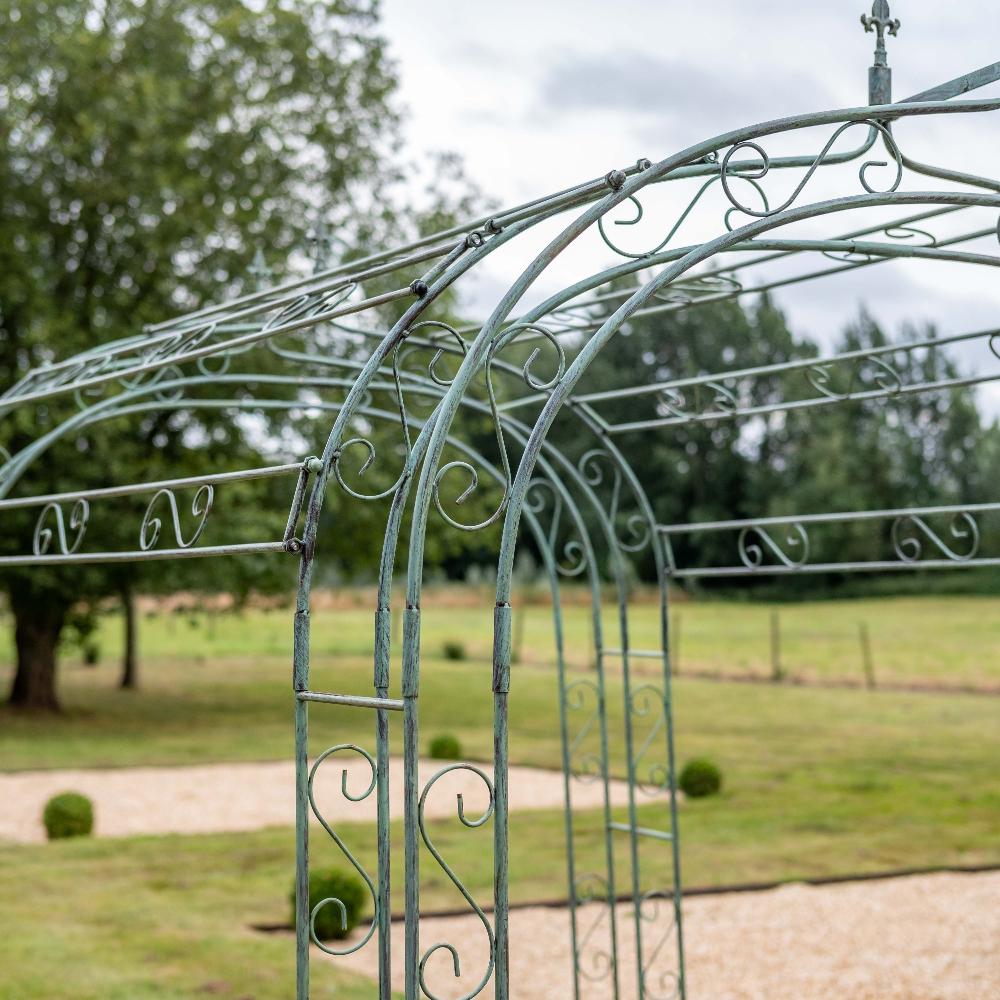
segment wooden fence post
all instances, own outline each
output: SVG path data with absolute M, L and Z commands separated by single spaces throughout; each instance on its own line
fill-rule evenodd
M 859 624 L 859 634 L 862 656 L 862 661 L 866 684 L 867 688 L 872 689 L 876 687 L 872 657 L 870 639 L 867 623 L 863 622 Z
M 771 614 L 770 641 L 771 663 L 772 672 L 771 676 L 774 683 L 780 683 L 783 679 L 784 675 L 780 658 L 780 629 L 779 614 L 777 609 L 772 609 Z

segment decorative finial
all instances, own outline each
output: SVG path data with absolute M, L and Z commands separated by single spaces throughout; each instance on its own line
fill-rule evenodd
M 891 104 L 891 71 L 888 66 L 885 39 L 886 30 L 892 36 L 897 36 L 901 21 L 891 17 L 888 0 L 874 0 L 871 15 L 862 14 L 860 20 L 866 32 L 875 32 L 877 36 L 873 67 L 869 68 L 869 104 Z
M 862 14 L 860 20 L 866 32 L 876 32 L 877 38 L 875 53 L 875 66 L 887 66 L 885 43 L 885 34 L 886 30 L 891 36 L 896 36 L 901 23 L 899 19 L 891 18 L 888 0 L 874 0 L 871 16 Z
M 255 290 L 260 291 L 270 283 L 272 273 L 266 262 L 262 249 L 258 247 L 251 265 L 248 269 L 248 273 L 254 281 Z

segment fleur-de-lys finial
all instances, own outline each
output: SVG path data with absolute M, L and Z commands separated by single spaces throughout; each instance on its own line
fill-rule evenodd
M 871 15 L 862 14 L 860 20 L 866 32 L 876 32 L 877 36 L 875 55 L 875 66 L 883 67 L 887 66 L 885 43 L 885 31 L 895 37 L 900 27 L 900 20 L 891 18 L 888 0 L 874 0 Z
M 885 44 L 885 34 L 896 35 L 900 26 L 900 20 L 891 18 L 888 0 L 874 0 L 871 16 L 861 15 L 861 22 L 867 32 L 875 32 L 877 36 L 873 65 L 869 69 L 869 105 L 881 105 L 891 103 L 891 70 L 888 66 Z

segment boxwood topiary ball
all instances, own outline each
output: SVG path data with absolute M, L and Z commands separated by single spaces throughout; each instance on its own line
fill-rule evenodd
M 697 798 L 709 796 L 716 794 L 720 791 L 722 784 L 722 775 L 718 766 L 708 759 L 693 759 L 684 766 L 679 777 L 679 787 L 689 798 Z
M 346 912 L 346 926 L 341 908 L 332 902 L 321 907 L 316 914 L 314 925 L 316 937 L 322 941 L 346 938 L 362 918 L 369 892 L 361 878 L 354 874 L 339 869 L 311 870 L 309 880 L 309 913 L 325 899 L 339 899 Z M 294 883 L 290 897 L 292 908 L 292 923 L 295 924 L 295 892 Z
M 92 831 L 94 818 L 92 801 L 85 796 L 74 792 L 65 792 L 57 795 L 49 799 L 44 809 L 43 820 L 48 839 L 59 839 L 89 835 Z
M 429 754 L 432 759 L 447 760 L 459 760 L 462 754 L 459 740 L 453 734 L 440 734 L 431 740 L 429 748 Z

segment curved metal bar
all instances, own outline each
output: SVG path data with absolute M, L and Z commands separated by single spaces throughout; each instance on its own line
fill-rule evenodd
M 170 394 L 195 383 L 176 367 L 179 361 L 194 361 L 207 379 L 219 374 L 206 363 L 216 355 L 226 369 L 232 351 L 314 324 L 413 295 L 417 297 L 370 355 L 339 407 L 336 418 L 320 460 L 306 512 L 297 601 L 293 687 L 301 695 L 308 687 L 309 604 L 319 515 L 331 474 L 355 497 L 340 475 L 339 456 L 351 443 L 375 451 L 365 438 L 345 440 L 350 420 L 372 410 L 370 392 L 392 359 L 399 414 L 408 451 L 402 473 L 392 489 L 392 517 L 401 512 L 420 465 L 409 550 L 403 676 L 405 756 L 415 764 L 419 678 L 419 616 L 424 540 L 430 506 L 440 507 L 439 480 L 455 463 L 441 467 L 442 450 L 452 441 L 451 425 L 473 377 L 484 368 L 490 374 L 497 352 L 519 334 L 515 327 L 502 328 L 513 306 L 559 252 L 596 223 L 599 231 L 608 212 L 650 184 L 688 176 L 724 176 L 756 183 L 754 165 L 732 160 L 738 148 L 763 149 L 755 141 L 766 135 L 824 124 L 838 125 L 834 138 L 853 125 L 869 125 L 869 147 L 880 136 L 894 155 L 899 173 L 904 162 L 885 124 L 916 114 L 969 113 L 1000 108 L 998 101 L 957 101 L 944 107 L 932 102 L 828 112 L 765 123 L 694 146 L 654 166 L 643 162 L 633 171 L 613 171 L 606 178 L 530 204 L 516 222 L 488 223 L 486 233 L 471 233 L 459 245 L 434 247 L 419 259 L 438 261 L 413 286 L 345 306 L 352 289 L 347 277 L 323 287 L 315 281 L 304 294 L 285 296 L 269 291 L 247 300 L 248 313 L 279 310 L 261 329 L 219 328 L 216 316 L 230 307 L 213 307 L 163 325 L 149 337 L 87 352 L 46 372 L 31 371 L 1 406 L 73 391 L 84 406 L 87 391 L 115 381 L 125 390 L 112 400 L 101 401 L 58 427 L 58 436 L 108 414 L 176 405 Z M 545 382 L 523 370 L 528 388 L 548 398 L 532 430 L 517 433 L 525 448 L 512 480 L 501 430 L 514 424 L 499 417 L 491 382 L 490 406 L 502 455 L 504 494 L 499 512 L 485 524 L 504 518 L 498 575 L 493 686 L 496 736 L 494 850 L 497 867 L 495 942 L 497 997 L 508 998 L 506 851 L 507 825 L 506 716 L 510 677 L 510 594 L 514 546 L 520 518 L 534 516 L 527 502 L 537 464 L 547 462 L 546 435 L 556 414 L 596 354 L 625 320 L 656 299 L 681 293 L 683 305 L 704 290 L 704 279 L 677 280 L 694 265 L 781 225 L 843 210 L 895 204 L 998 206 L 996 196 L 931 193 L 866 195 L 796 208 L 791 205 L 830 150 L 833 139 L 817 158 L 806 159 L 807 173 L 790 200 L 772 211 L 766 204 L 760 220 L 679 255 L 604 322 L 568 368 L 553 333 L 544 327 L 528 333 L 548 339 L 560 354 L 555 377 Z M 511 287 L 474 341 L 435 409 L 410 447 L 401 375 L 395 368 L 398 351 L 418 319 L 444 290 L 497 246 L 544 219 L 596 199 L 544 249 Z M 307 701 L 296 699 L 297 826 L 297 996 L 308 996 L 308 939 L 315 912 L 308 912 L 307 806 L 312 802 L 312 773 L 306 770 Z M 415 997 L 424 980 L 411 924 L 418 914 L 416 820 L 418 809 L 415 770 L 406 777 L 407 993 Z M 602 506 L 586 477 L 568 476 L 596 507 L 618 577 L 622 646 L 627 658 L 627 607 L 620 597 L 625 554 L 616 530 L 621 484 L 617 471 L 609 510 Z M 154 497 L 143 524 L 143 548 L 154 546 L 161 519 L 152 517 L 153 505 L 166 493 L 180 547 L 195 543 L 212 504 L 211 484 L 200 487 L 192 512 L 202 520 L 192 541 L 184 542 L 175 495 L 165 487 Z M 964 558 L 922 523 L 901 525 L 898 546 L 909 556 L 915 544 L 907 532 L 914 528 L 951 560 Z M 49 434 L 10 462 L 0 495 L 9 490 L 21 471 L 56 438 Z M 40 521 L 35 533 L 35 550 L 47 550 L 54 536 Z M 364 753 L 373 769 L 373 786 L 382 791 L 380 763 L 358 747 L 338 746 Z M 377 262 L 387 274 L 415 260 L 399 261 L 390 253 Z M 663 546 L 652 542 L 658 569 L 669 554 L 662 534 Z M 58 507 L 56 531 L 65 554 L 68 542 Z M 970 539 L 969 525 L 960 523 L 951 532 L 959 541 Z M 644 972 L 641 928 L 637 926 L 641 991 Z M 641 534 L 624 544 L 638 549 L 651 542 Z M 721 167 L 716 162 L 720 146 L 731 147 Z M 634 705 L 627 691 L 626 717 L 629 725 Z M 644 526 L 641 518 L 628 524 L 633 533 Z M 141 366 L 129 361 L 134 352 L 145 359 Z M 668 713 L 670 696 L 665 684 L 663 707 Z M 636 767 L 630 736 L 629 765 Z M 552 454 L 552 468 L 560 467 L 560 456 Z M 434 359 L 429 380 L 438 382 Z M 384 914 L 377 913 L 367 940 Z M 862 165 L 861 184 L 870 190 Z
M 314 782 L 318 769 L 327 758 L 336 753 L 347 750 L 361 755 L 370 765 L 372 777 L 366 789 L 359 794 L 352 794 L 348 789 L 348 770 L 343 768 L 341 780 L 341 790 L 344 797 L 352 802 L 361 802 L 371 794 L 376 784 L 376 763 L 368 752 L 356 744 L 339 744 L 329 748 L 317 757 L 308 774 L 307 789 L 309 806 L 320 823 L 368 887 L 375 911 L 368 930 L 360 941 L 349 947 L 342 949 L 331 948 L 317 937 L 315 931 L 315 920 L 319 911 L 329 903 L 336 904 L 341 913 L 342 924 L 346 929 L 347 917 L 345 904 L 337 898 L 324 899 L 309 911 L 309 932 L 314 944 L 328 954 L 335 956 L 349 955 L 363 948 L 373 936 L 377 925 L 378 901 L 374 885 L 367 872 L 323 815 L 315 801 Z
M 368 386 L 415 320 L 453 281 L 491 251 L 547 216 L 541 215 L 498 232 L 488 241 L 466 239 L 415 287 L 421 294 L 419 301 L 411 305 L 367 361 L 347 397 L 328 438 L 306 509 L 296 610 L 293 688 L 304 691 L 308 683 L 309 605 L 317 529 L 330 468 L 352 414 L 362 402 Z M 416 819 L 418 805 L 416 775 L 418 740 L 418 719 L 416 709 L 419 665 L 404 652 L 403 685 L 404 706 L 405 918 L 404 972 L 407 995 L 415 995 L 419 985 L 418 926 L 419 904 L 419 849 Z M 297 1000 L 308 1000 L 308 942 L 303 929 L 306 919 L 308 826 L 303 819 L 306 758 L 307 712 L 305 701 L 296 700 L 297 819 Z M 419 457 L 419 439 L 409 453 L 396 496 L 404 493 L 414 466 Z M 407 636 L 413 632 L 413 613 L 420 607 L 407 604 Z
M 70 517 L 69 528 L 77 533 L 72 543 L 68 541 L 62 508 L 58 502 L 51 502 L 46 504 L 39 515 L 34 532 L 32 549 L 35 556 L 41 556 L 47 554 L 53 535 L 52 529 L 43 526 L 50 512 L 55 515 L 59 551 L 64 555 L 72 555 L 78 550 L 85 534 L 90 515 L 90 506 L 87 498 L 80 498 L 75 501 Z
M 509 595 L 515 538 L 524 494 L 544 436 L 556 412 L 590 360 L 626 317 L 655 291 L 719 249 L 791 221 L 851 207 L 868 207 L 883 204 L 925 202 L 932 204 L 984 203 L 974 198 L 957 198 L 955 202 L 937 195 L 891 196 L 872 194 L 784 212 L 747 225 L 686 255 L 624 304 L 584 348 L 550 395 L 523 456 L 513 487 L 505 519 L 498 578 L 494 672 L 496 821 L 495 825 L 496 887 L 497 993 L 502 997 L 509 995 L 506 855 L 507 833 L 507 697 L 509 689 Z M 445 441 L 460 398 L 486 356 L 500 326 L 522 294 L 557 254 L 613 207 L 650 181 L 710 150 L 694 146 L 631 179 L 609 175 L 610 194 L 578 217 L 544 249 L 503 297 L 468 352 L 441 405 L 422 468 L 414 507 L 407 575 L 407 605 L 418 608 L 422 581 L 424 541 L 433 487 Z M 726 135 L 726 144 L 811 125 L 871 119 L 876 112 L 867 109 L 790 118 Z M 404 649 L 404 672 L 415 670 L 419 645 L 419 620 L 415 622 L 409 658 Z M 949 110 L 980 111 L 1000 107 L 1000 102 L 958 102 Z M 942 113 L 937 105 L 907 105 L 906 112 L 925 114 Z M 879 107 L 880 121 L 906 116 L 900 108 L 889 108 L 883 116 Z
M 457 812 L 460 823 L 469 828 L 476 828 L 485 824 L 494 813 L 494 792 L 492 782 L 480 768 L 468 763 L 453 763 L 442 768 L 427 782 L 420 797 L 418 809 L 418 820 L 421 837 L 433 857 L 473 910 L 485 929 L 489 943 L 489 959 L 487 967 L 477 985 L 461 996 L 458 1000 L 470 1000 L 481 993 L 491 978 L 495 959 L 495 943 L 493 930 L 485 914 L 439 851 L 428 834 L 425 823 L 425 803 L 435 783 L 445 774 L 458 770 L 465 770 L 481 778 L 489 793 L 489 803 L 482 815 L 474 820 L 465 816 L 463 794 L 457 793 Z M 446 943 L 436 943 L 426 950 L 420 960 L 418 968 L 420 987 L 429 1000 L 440 1000 L 427 985 L 425 977 L 425 966 L 435 952 L 442 949 L 448 950 L 452 956 L 455 978 L 461 976 L 459 955 L 454 946 Z
M 159 499 L 163 496 L 167 499 L 171 514 L 176 543 L 181 548 L 189 548 L 195 544 L 203 532 L 212 509 L 214 498 L 214 487 L 210 484 L 205 484 L 199 488 L 193 499 L 191 507 L 192 515 L 199 519 L 190 538 L 185 541 L 182 530 L 176 496 L 171 489 L 160 489 L 149 502 L 140 527 L 139 544 L 141 550 L 146 551 L 154 547 L 159 537 L 162 523 L 160 517 L 153 517 L 152 513 Z
M 412 479 L 408 477 L 399 487 L 390 508 L 380 566 L 378 612 L 384 622 L 388 622 L 390 594 L 397 542 Z M 418 676 L 406 674 L 406 665 L 420 648 L 414 649 L 414 630 L 419 621 L 419 609 L 408 602 L 404 614 L 404 690 L 412 690 L 414 702 L 418 693 Z M 543 458 L 542 466 L 551 483 L 558 489 L 583 539 L 592 573 L 596 573 L 596 560 L 593 555 L 585 525 L 572 500 Z M 384 626 L 379 631 L 382 640 L 376 642 L 376 674 L 381 683 L 388 684 L 388 629 Z M 602 650 L 600 611 L 600 582 L 591 577 L 592 615 L 596 650 Z M 607 741 L 606 724 L 602 714 L 601 739 L 604 781 L 605 820 L 610 823 L 610 794 L 607 770 Z M 606 840 L 606 862 L 609 874 L 607 881 L 611 888 L 608 906 L 613 911 L 614 905 L 613 855 Z M 421 430 L 412 452 L 414 456 L 421 454 L 433 423 L 430 419 Z M 523 439 L 528 429 L 514 421 L 507 420 L 508 429 Z M 480 458 L 480 462 L 500 481 L 507 481 L 504 473 L 492 467 Z M 462 404 L 487 413 L 489 408 L 466 397 Z M 614 912 L 611 913 L 612 953 L 616 953 Z M 598 651 L 598 676 L 603 693 L 603 669 Z M 417 924 L 413 929 L 414 939 L 411 951 L 416 952 L 419 929 Z M 470 456 L 474 454 L 468 446 L 458 443 Z M 418 901 L 413 901 L 412 912 L 418 912 Z M 409 767 L 404 759 L 404 768 Z

